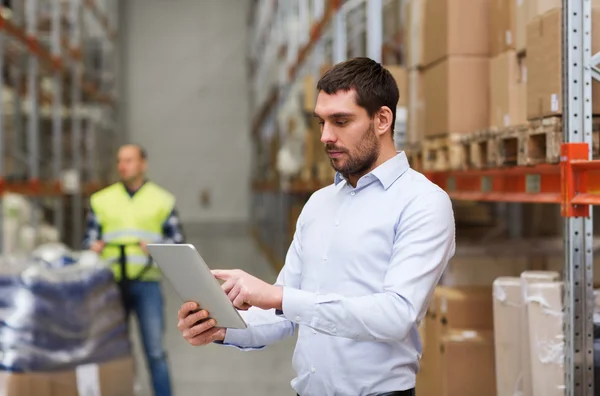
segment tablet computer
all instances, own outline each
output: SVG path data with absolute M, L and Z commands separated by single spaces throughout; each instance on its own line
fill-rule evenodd
M 222 289 L 220 283 L 212 274 L 210 269 L 194 246 L 190 244 L 148 244 L 147 247 L 150 254 L 161 270 L 164 275 L 174 288 L 184 302 L 192 301 L 198 303 L 201 308 L 209 311 L 209 317 L 216 320 L 216 327 L 226 328 L 243 329 L 247 327 L 245 322 L 226 294 Z

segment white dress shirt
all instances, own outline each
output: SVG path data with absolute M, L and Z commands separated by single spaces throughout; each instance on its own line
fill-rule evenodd
M 296 232 L 283 268 L 275 284 L 283 286 L 283 312 L 253 308 L 241 313 L 250 326 L 243 330 L 228 330 L 223 343 L 243 349 L 256 349 L 293 335 L 296 328 L 300 331 L 292 362 L 298 376 L 290 384 L 302 396 L 362 396 L 414 388 L 422 350 L 417 328 L 425 313 L 434 289 L 455 249 L 455 229 L 452 205 L 447 194 L 421 174 L 411 169 L 405 154 L 401 152 L 360 179 L 355 189 L 338 174 L 333 184 L 314 193 L 304 207 L 298 219 Z

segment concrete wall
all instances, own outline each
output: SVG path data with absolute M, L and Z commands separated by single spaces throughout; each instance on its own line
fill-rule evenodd
M 149 150 L 150 178 L 176 194 L 182 219 L 188 226 L 200 223 L 238 223 L 247 221 L 249 204 L 250 126 L 248 111 L 245 63 L 247 0 L 127 0 L 123 11 L 124 33 L 123 63 L 124 117 L 123 124 L 131 141 L 142 144 Z M 207 192 L 210 203 L 203 206 L 201 196 L 203 191 Z

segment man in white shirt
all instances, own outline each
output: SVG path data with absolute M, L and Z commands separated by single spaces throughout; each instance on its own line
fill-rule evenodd
M 215 342 L 248 350 L 261 348 L 299 332 L 293 362 L 297 376 L 292 382 L 293 389 L 301 396 L 320 396 L 413 395 L 421 352 L 421 343 L 417 328 L 425 313 L 434 289 L 455 249 L 455 227 L 451 201 L 445 192 L 409 166 L 405 153 L 396 153 L 393 138 L 396 106 L 399 98 L 398 87 L 391 74 L 379 64 L 368 58 L 356 58 L 337 64 L 322 77 L 317 86 L 319 92 L 314 114 L 321 124 L 321 138 L 336 174 L 334 183 L 314 193 L 306 204 L 299 217 L 294 238 L 276 283 L 272 286 L 240 270 L 213 270 L 215 277 L 224 281 L 222 286 L 233 303 L 242 313 L 249 326 L 243 330 L 217 328 L 214 320 L 204 320 L 210 314 L 193 302 L 184 303 L 179 311 L 179 329 L 190 344 L 197 346 Z

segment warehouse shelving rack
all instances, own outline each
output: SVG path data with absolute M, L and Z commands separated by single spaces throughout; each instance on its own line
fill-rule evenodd
M 0 193 L 14 192 L 29 197 L 37 209 L 43 204 L 51 209 L 53 223 L 64 241 L 66 230 L 71 232 L 71 245 L 78 246 L 81 240 L 83 223 L 83 197 L 96 190 L 108 181 L 107 171 L 99 165 L 99 161 L 114 158 L 116 123 L 110 123 L 116 104 L 116 56 L 118 0 L 15 0 L 7 7 L 0 7 L 0 84 L 13 102 L 0 101 Z M 65 206 L 70 206 L 70 221 L 66 224 Z M 39 219 L 34 211 L 30 224 L 35 227 Z M 98 41 L 100 49 L 94 52 L 88 45 Z M 41 130 L 42 124 L 48 130 Z
M 592 79 L 600 80 L 600 54 L 591 54 L 591 0 L 563 0 L 563 140 L 560 163 L 492 169 L 439 172 L 425 172 L 428 177 L 442 187 L 456 200 L 560 204 L 565 227 L 564 238 L 565 269 L 564 278 L 565 394 L 571 396 L 594 396 L 593 312 L 594 308 L 592 205 L 600 205 L 600 161 L 592 159 Z M 251 19 L 255 21 L 250 49 L 251 78 L 257 83 L 251 90 L 251 98 L 256 105 L 252 132 L 261 150 L 275 136 L 285 136 L 287 129 L 277 124 L 277 113 L 284 110 L 294 92 L 291 88 L 303 74 L 317 72 L 316 65 L 327 57 L 335 64 L 359 53 L 347 49 L 349 39 L 346 21 L 351 9 L 366 7 L 366 22 L 361 26 L 367 37 L 366 55 L 380 62 L 384 45 L 381 26 L 383 1 L 331 1 L 326 7 L 323 1 L 313 1 L 313 13 L 309 19 L 309 0 L 300 0 L 295 7 L 278 1 L 257 1 Z M 261 246 L 272 259 L 281 261 L 287 248 L 287 240 L 278 236 L 285 235 L 287 207 L 294 194 L 312 192 L 323 185 L 318 182 L 294 182 L 269 175 L 270 179 L 255 180 L 253 218 L 255 233 Z M 255 160 L 255 176 L 265 174 L 266 162 L 259 154 Z M 257 92 L 258 87 L 267 87 L 261 92 Z

